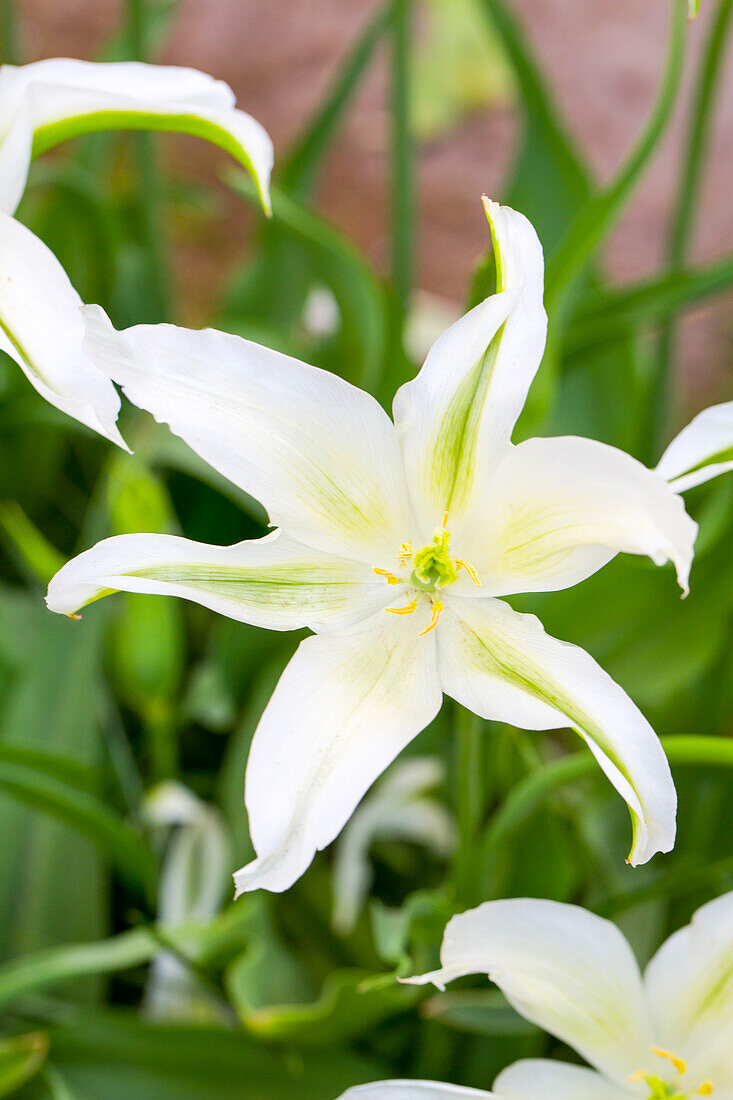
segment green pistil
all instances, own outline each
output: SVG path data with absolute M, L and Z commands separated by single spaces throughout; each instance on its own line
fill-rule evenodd
M 414 566 L 411 576 L 411 584 L 417 589 L 428 592 L 434 592 L 436 588 L 441 588 L 454 582 L 458 575 L 455 563 L 449 553 L 449 533 L 445 530 L 434 535 L 432 543 L 423 548 L 414 555 L 413 562 Z
M 687 1100 L 684 1095 L 672 1090 L 670 1086 L 657 1077 L 647 1076 L 643 1079 L 651 1089 L 648 1100 Z

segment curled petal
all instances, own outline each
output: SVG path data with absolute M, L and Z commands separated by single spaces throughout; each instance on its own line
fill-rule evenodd
M 677 492 L 682 492 L 705 482 L 733 468 L 733 401 L 709 407 L 695 417 L 668 446 L 657 467 L 658 473 L 670 482 L 672 488 Z
M 255 732 L 247 768 L 245 794 L 251 837 L 258 859 L 235 874 L 237 893 L 256 888 L 284 891 L 307 869 L 315 854 L 335 838 L 371 784 L 411 740 L 430 722 L 440 708 L 442 696 L 437 676 L 434 636 L 419 637 L 419 614 L 407 617 L 387 616 L 380 612 L 361 628 L 337 639 L 322 635 L 305 639 L 285 670 Z
M 625 938 L 614 924 L 576 906 L 537 899 L 494 900 L 450 919 L 444 933 L 440 970 L 408 980 L 413 984 L 432 982 L 441 989 L 446 983 L 466 974 L 486 973 L 521 1015 L 575 1048 L 589 1063 L 621 1084 L 630 1074 L 647 1062 L 653 1041 L 638 964 Z
M 16 361 L 36 390 L 54 406 L 126 449 L 116 425 L 120 399 L 110 379 L 98 369 L 84 346 L 85 327 L 80 310 L 81 300 L 55 256 L 32 232 L 7 214 L 0 213 L 0 348 Z
M 496 595 L 567 588 L 595 572 L 618 552 L 647 555 L 658 565 L 673 561 L 682 591 L 687 592 L 697 526 L 686 513 L 683 502 L 658 473 L 651 471 L 623 451 L 589 439 L 575 437 L 533 438 L 511 449 L 497 469 L 483 501 L 471 510 L 470 518 L 453 530 L 456 544 L 481 576 L 483 591 Z
M 197 135 L 225 149 L 253 174 L 265 209 L 269 209 L 269 180 L 273 158 L 272 144 L 266 132 L 254 118 L 235 108 L 235 97 L 228 85 L 196 70 L 131 62 L 101 64 L 57 57 L 20 67 L 3 66 L 0 75 L 0 132 L 6 135 L 0 141 L 14 144 L 13 180 L 4 180 L 0 192 L 1 208 L 12 214 L 22 194 L 31 158 L 62 141 L 81 134 L 108 129 L 162 130 Z
M 542 302 L 543 288 L 543 253 L 534 229 L 523 215 L 494 203 L 486 204 L 493 237 L 498 293 L 481 303 L 453 325 L 434 343 L 418 376 L 399 390 L 394 402 L 394 415 L 416 513 L 425 530 L 430 531 L 447 509 L 454 515 L 463 513 L 506 448 L 544 350 L 547 322 Z
M 439 636 L 439 668 L 443 691 L 479 715 L 527 729 L 573 728 L 583 738 L 608 778 L 626 801 L 632 817 L 633 841 L 629 861 L 634 865 L 648 861 L 655 852 L 671 850 L 675 835 L 676 795 L 667 760 L 655 732 L 627 695 L 582 648 L 551 638 L 534 616 L 517 613 L 498 599 L 452 599 L 442 618 Z
M 360 563 L 326 555 L 296 542 L 279 530 L 264 538 L 226 547 L 212 546 L 165 534 L 128 534 L 107 539 L 67 563 L 50 582 L 47 598 L 48 609 L 67 615 L 114 591 L 122 591 L 171 595 L 191 600 L 231 618 L 272 629 L 346 627 L 367 617 L 385 603 L 385 591 L 368 568 Z
M 372 397 L 334 375 L 237 336 L 209 329 L 195 331 L 168 325 L 141 325 L 117 333 L 98 307 L 84 309 L 88 327 L 86 347 L 100 367 L 122 385 L 127 398 L 169 426 L 220 473 L 263 503 L 272 522 L 299 540 L 328 552 L 358 558 L 373 566 L 390 566 L 412 526 L 396 436 L 388 416 Z

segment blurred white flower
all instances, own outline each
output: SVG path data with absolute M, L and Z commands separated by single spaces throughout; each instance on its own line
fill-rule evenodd
M 159 883 L 157 926 L 163 931 L 176 928 L 189 922 L 207 922 L 219 912 L 227 887 L 231 847 L 225 822 L 218 810 L 202 801 L 187 788 L 175 781 L 166 781 L 155 787 L 148 795 L 144 804 L 144 817 L 148 825 L 165 833 L 163 862 Z M 216 1016 L 216 1006 L 186 965 L 172 952 L 162 951 L 152 961 L 143 1007 L 147 1014 L 157 1018 L 198 1019 Z
M 710 407 L 699 414 L 676 436 L 666 449 L 657 467 L 658 473 L 665 477 L 676 492 L 682 492 L 705 482 L 725 472 L 733 470 L 733 401 Z
M 447 857 L 453 849 L 456 837 L 453 819 L 443 805 L 426 794 L 444 780 L 445 768 L 439 759 L 432 757 L 413 757 L 403 762 L 399 762 L 361 803 L 342 832 L 336 849 L 332 879 L 334 901 L 332 923 L 338 932 L 346 934 L 354 928 L 370 888 L 373 876 L 369 861 L 369 849 L 374 841 L 396 839 L 424 845 L 440 857 Z
M 712 1095 L 718 1100 L 733 1098 L 733 892 L 699 908 L 690 924 L 670 936 L 648 965 L 643 978 L 629 944 L 615 925 L 577 906 L 536 899 L 495 900 L 451 919 L 446 929 L 441 952 L 441 970 L 406 981 L 416 984 L 432 982 L 442 989 L 447 981 L 472 973 L 488 974 L 519 1013 L 579 1052 L 593 1069 L 537 1058 L 518 1062 L 502 1072 L 489 1093 L 430 1082 L 393 1081 L 370 1084 L 348 1090 L 341 1100 L 449 1100 L 460 1097 L 495 1097 L 501 1100 L 687 1100 Z
M 583 650 L 547 636 L 535 616 L 516 613 L 500 596 L 574 586 L 622 552 L 648 555 L 658 564 L 672 560 L 685 590 L 697 528 L 663 478 L 613 447 L 578 437 L 534 439 L 512 446 L 511 434 L 545 349 L 542 249 L 533 228 L 521 214 L 487 201 L 499 290 L 460 319 L 434 344 L 419 375 L 396 393 L 393 423 L 374 399 L 341 378 L 231 334 L 142 325 L 117 333 L 99 309 L 86 308 L 87 351 L 136 404 L 167 424 L 218 471 L 264 504 L 277 530 L 260 540 L 220 548 L 165 535 L 141 534 L 107 539 L 69 563 L 51 580 L 48 608 L 67 615 L 114 590 L 175 594 L 246 622 L 274 629 L 312 628 L 285 670 L 255 732 L 247 768 L 245 799 L 256 860 L 234 876 L 238 892 L 260 888 L 286 890 L 340 831 L 373 781 L 438 713 L 444 692 L 482 717 L 529 729 L 575 728 L 631 809 L 634 836 L 629 860 L 636 864 L 673 847 L 677 799 L 665 755 L 650 725 L 621 688 Z
M 120 400 L 110 380 L 97 369 L 84 346 L 84 325 L 79 311 L 82 302 L 53 253 L 27 229 L 11 218 L 23 194 L 32 158 L 66 139 L 101 129 L 150 129 L 197 134 L 224 148 L 252 173 L 265 208 L 269 210 L 269 179 L 273 158 L 272 144 L 265 130 L 250 116 L 236 109 L 234 93 L 226 84 L 196 70 L 131 62 L 100 64 L 57 57 L 22 66 L 0 65 L 0 348 L 17 362 L 37 391 L 53 405 L 124 448 L 116 423 Z

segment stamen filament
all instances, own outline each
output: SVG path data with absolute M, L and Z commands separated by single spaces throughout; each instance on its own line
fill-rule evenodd
M 680 1074 L 684 1074 L 686 1071 L 686 1061 L 676 1056 L 670 1052 L 664 1049 L 656 1047 L 652 1047 L 653 1053 L 669 1061 Z
M 400 582 L 399 578 L 393 573 L 387 570 L 377 567 L 373 567 L 373 572 L 378 576 L 380 576 L 386 579 L 387 583 L 391 585 L 398 585 Z
M 474 569 L 465 561 L 461 559 L 455 559 L 456 570 L 464 569 L 468 574 L 471 579 L 476 586 L 481 587 L 481 583 Z
M 413 613 L 416 611 L 417 605 L 416 601 L 412 600 L 402 608 L 390 607 L 385 608 L 385 611 L 397 615 L 408 615 Z
M 445 605 L 440 601 L 437 600 L 433 602 L 431 622 L 424 630 L 420 631 L 418 636 L 423 636 L 435 629 L 438 624 L 439 619 Z

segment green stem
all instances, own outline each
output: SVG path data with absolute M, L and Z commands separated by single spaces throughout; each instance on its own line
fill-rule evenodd
M 2 41 L 2 47 L 0 53 L 3 63 L 16 65 L 20 63 L 20 51 L 15 0 L 0 0 L 0 37 Z
M 590 258 L 619 215 L 666 128 L 675 101 L 682 76 L 687 17 L 686 0 L 675 0 L 667 60 L 661 87 L 654 108 L 641 137 L 619 173 L 610 185 L 590 199 L 579 212 L 564 242 L 548 266 L 546 301 L 548 312 L 555 322 L 564 316 L 572 299 L 572 293 Z
M 484 785 L 483 762 L 484 733 L 481 719 L 466 709 L 456 705 L 455 731 L 455 750 L 453 792 L 454 810 L 458 832 L 458 840 L 455 861 L 456 894 L 460 901 L 468 905 L 473 904 L 476 881 L 475 869 L 476 853 L 476 838 L 482 821 L 484 808 Z
M 668 270 L 673 274 L 682 268 L 686 259 L 697 210 L 696 203 L 709 144 L 711 130 L 715 112 L 715 100 L 719 88 L 723 62 L 733 11 L 733 0 L 720 0 L 700 64 L 685 156 L 668 244 Z M 652 383 L 649 436 L 652 462 L 656 460 L 665 440 L 666 431 L 671 413 L 671 369 L 674 361 L 675 325 L 671 318 L 660 335 L 655 371 Z
M 132 136 L 137 152 L 138 178 L 138 218 L 149 267 L 151 299 L 149 321 L 161 321 L 170 318 L 170 280 L 166 255 L 162 197 L 158 175 L 153 134 L 139 133 Z M 136 60 L 147 61 L 150 50 L 150 31 L 149 0 L 127 0 L 128 30 L 131 52 Z
M 411 26 L 412 0 L 393 0 L 392 13 L 392 142 L 391 150 L 392 176 L 391 186 L 392 254 L 391 272 L 397 307 L 403 320 L 409 307 L 412 288 L 414 256 L 413 249 L 415 210 L 414 152 L 411 122 L 410 84 L 411 66 Z
M 482 863 L 516 833 L 548 796 L 562 787 L 594 774 L 598 766 L 593 756 L 586 752 L 578 752 L 544 765 L 517 785 L 495 815 L 484 837 Z M 733 739 L 713 736 L 671 735 L 661 740 L 670 764 L 683 765 L 709 765 L 733 767 Z

